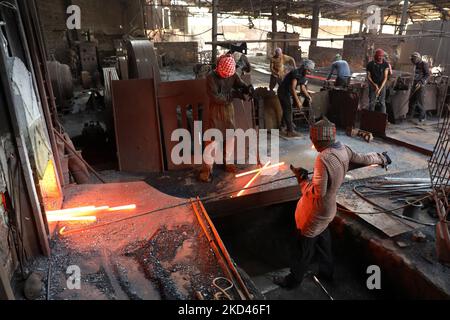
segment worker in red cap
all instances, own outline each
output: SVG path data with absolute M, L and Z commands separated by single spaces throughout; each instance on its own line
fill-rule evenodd
M 390 69 L 389 65 L 385 59 L 385 52 L 381 49 L 377 49 L 374 56 L 374 60 L 368 63 L 366 70 L 367 70 L 367 76 L 369 84 L 369 111 L 378 111 L 386 114 L 386 84 L 388 80 Z M 376 110 L 376 106 L 380 106 L 378 110 Z
M 209 118 L 204 120 L 203 126 L 204 130 L 213 129 L 217 129 L 221 131 L 222 135 L 225 139 L 227 129 L 235 129 L 235 118 L 233 102 L 234 98 L 245 99 L 253 92 L 253 86 L 245 84 L 236 73 L 236 63 L 232 55 L 228 54 L 220 57 L 217 63 L 217 68 L 207 76 L 207 92 L 209 99 Z M 233 159 L 235 139 L 230 137 L 224 144 L 219 146 L 213 145 L 215 149 L 225 150 L 225 157 L 224 162 L 226 171 L 235 174 L 236 170 Z M 207 151 L 204 155 L 204 162 L 198 179 L 203 182 L 211 182 L 212 178 L 213 167 L 217 159 L 213 158 Z M 218 144 L 217 140 L 209 143 Z
M 333 280 L 334 268 L 331 246 L 331 237 L 328 225 L 333 221 L 337 211 L 336 196 L 343 182 L 351 164 L 368 165 L 377 164 L 384 167 L 392 163 L 387 153 L 376 153 L 360 154 L 355 152 L 349 147 L 336 141 L 336 127 L 329 119 L 324 118 L 311 126 L 310 137 L 319 154 L 316 160 L 312 180 L 308 178 L 309 174 L 307 170 L 290 166 L 297 179 L 301 190 L 302 196 L 297 206 L 295 215 L 296 225 L 296 244 L 293 249 L 291 259 L 291 272 L 286 276 L 278 276 L 273 279 L 274 283 L 286 289 L 292 289 L 300 285 L 315 255 L 319 257 L 319 269 L 318 278 L 326 281 Z

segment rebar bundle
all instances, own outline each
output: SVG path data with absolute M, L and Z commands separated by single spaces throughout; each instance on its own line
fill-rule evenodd
M 439 259 L 444 262 L 450 262 L 450 233 L 449 228 L 450 222 L 448 221 L 450 208 L 449 202 L 450 188 L 449 184 L 450 164 L 450 110 L 447 104 L 443 113 L 443 121 L 441 124 L 440 133 L 431 158 L 429 162 L 429 167 L 431 182 L 433 190 L 433 196 L 436 203 L 436 207 L 439 218 L 439 222 L 436 226 L 436 243 L 437 255 Z

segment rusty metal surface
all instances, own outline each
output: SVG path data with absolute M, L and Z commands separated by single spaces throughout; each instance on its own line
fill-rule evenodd
M 155 96 L 154 81 L 150 79 L 145 79 L 141 80 L 134 80 L 112 81 L 112 87 L 114 116 L 118 154 L 119 165 L 120 171 L 137 172 L 145 173 L 150 172 L 159 172 L 163 171 L 163 161 L 161 150 L 161 142 L 160 133 L 158 127 L 158 117 Z
M 384 137 L 386 134 L 387 119 L 388 115 L 380 112 L 365 110 L 361 110 L 361 116 L 360 129 L 371 133 L 376 136 Z
M 394 120 L 401 119 L 405 118 L 409 110 L 409 100 L 411 92 L 410 88 L 407 90 L 400 90 L 393 92 L 391 96 L 390 97 L 390 103 L 392 110 Z
M 121 80 L 128 80 L 129 78 L 129 76 L 128 57 L 122 56 L 118 58 L 118 63 L 119 67 L 120 75 Z
M 345 129 L 349 127 L 353 127 L 355 122 L 358 108 L 359 101 L 359 97 L 357 93 L 350 92 L 345 90 L 335 89 L 330 91 L 330 100 L 331 104 L 328 110 L 327 116 L 329 120 L 335 123 L 337 127 Z
M 92 77 L 98 70 L 97 49 L 97 45 L 93 42 L 84 42 L 80 43 L 80 55 L 81 65 L 82 71 L 86 71 L 90 73 Z
M 179 142 L 171 142 L 171 136 L 174 130 L 179 129 L 187 129 L 194 137 L 194 121 L 201 121 L 208 118 L 209 103 L 209 99 L 207 95 L 207 86 L 205 78 L 196 80 L 191 80 L 168 82 L 161 82 L 158 88 L 158 96 L 159 110 L 162 127 L 164 146 L 164 151 L 166 155 L 168 170 L 177 170 L 191 168 L 193 165 L 177 165 L 172 162 L 171 157 L 172 150 Z M 253 105 L 251 101 L 234 100 L 236 128 L 246 130 L 254 127 L 254 114 Z
M 187 129 L 194 137 L 194 121 L 201 121 L 208 118 L 208 110 L 209 100 L 206 91 L 206 80 L 202 79 L 198 80 L 193 80 L 170 82 L 164 82 L 159 85 L 158 95 L 159 111 L 161 120 L 164 143 L 165 152 L 167 160 L 167 170 L 176 170 L 191 167 L 190 165 L 175 165 L 171 159 L 171 154 L 173 147 L 179 142 L 171 142 L 171 136 L 174 130 L 179 129 Z
M 148 40 L 132 40 L 127 43 L 128 60 L 129 68 L 128 73 L 130 79 L 155 79 L 156 84 L 159 84 L 161 81 L 160 72 L 158 64 L 158 60 L 154 48 L 153 43 Z
M 253 103 L 250 101 L 245 101 L 238 99 L 233 100 L 233 104 L 235 112 L 235 124 L 236 128 L 242 129 L 245 131 L 251 128 L 254 128 L 254 108 Z

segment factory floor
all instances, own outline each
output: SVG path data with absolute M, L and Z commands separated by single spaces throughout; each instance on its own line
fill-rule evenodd
M 332 284 L 320 279 L 328 294 L 309 275 L 299 289 L 288 291 L 274 286 L 271 281 L 272 275 L 286 273 L 288 265 L 286 249 L 289 240 L 283 227 L 294 222 L 295 201 L 264 207 L 250 209 L 223 217 L 208 208 L 215 208 L 213 202 L 206 207 L 233 259 L 251 278 L 256 287 L 269 299 L 338 299 L 435 298 L 450 298 L 450 267 L 437 261 L 434 250 L 434 227 L 418 228 L 427 237 L 424 242 L 413 242 L 412 235 L 416 230 L 391 238 L 359 217 L 343 212 L 339 212 L 332 226 L 336 264 L 336 279 Z M 45 278 L 50 275 L 49 299 L 175 299 L 193 298 L 188 289 L 199 272 L 180 267 L 180 260 L 187 265 L 209 260 L 201 255 L 210 252 L 206 243 L 191 245 L 199 239 L 192 213 L 180 212 L 167 214 L 156 214 L 73 235 L 63 233 L 89 225 L 52 225 L 52 256 L 50 274 L 47 260 L 38 261 L 36 268 Z M 111 170 L 101 172 L 102 177 L 109 183 L 75 186 L 66 189 L 65 208 L 93 205 L 98 206 L 119 206 L 137 203 L 137 209 L 129 212 L 118 212 L 105 216 L 100 215 L 99 224 L 139 214 L 171 203 L 161 199 L 169 198 L 184 201 L 194 197 L 213 197 L 225 193 L 231 194 L 232 201 L 250 178 L 246 177 L 238 179 L 217 167 L 212 184 L 203 184 L 196 181 L 197 169 L 159 174 L 132 175 Z M 415 151 L 389 143 L 377 138 L 369 144 L 358 138 L 350 138 L 339 130 L 337 139 L 359 152 L 389 152 L 394 162 L 388 171 L 374 167 L 363 168 L 348 172 L 347 185 L 384 176 L 407 175 L 411 177 L 425 177 L 428 157 Z M 312 170 L 316 154 L 304 128 L 301 138 L 280 139 L 280 160 L 286 163 L 275 176 L 261 176 L 254 184 L 269 183 L 246 192 L 244 197 L 266 192 L 276 194 L 285 188 L 296 188 L 295 178 L 270 184 L 270 181 L 290 176 L 289 163 Z M 83 279 L 86 290 L 76 291 L 66 289 L 66 265 L 78 265 L 88 275 Z M 383 290 L 367 290 L 367 267 L 371 264 L 379 265 L 383 273 Z M 217 267 L 207 263 L 199 265 L 210 272 L 208 279 L 197 279 L 196 288 L 204 288 L 220 275 Z M 158 274 L 148 266 L 149 261 L 160 261 Z M 154 259 L 160 250 L 173 252 L 167 256 Z M 240 172 L 254 167 L 240 166 Z M 282 217 L 284 225 L 273 223 Z M 154 281 L 157 277 L 167 280 L 162 282 Z M 212 297 L 214 287 L 207 290 Z
M 272 285 L 271 278 L 274 274 L 285 273 L 289 265 L 285 248 L 289 241 L 284 228 L 294 222 L 295 201 L 279 202 L 274 206 L 242 208 L 241 212 L 224 217 L 214 211 L 214 200 L 224 194 L 233 201 L 252 176 L 237 179 L 234 175 L 225 173 L 220 166 L 215 167 L 212 184 L 204 184 L 197 181 L 198 168 L 180 171 L 150 174 L 130 174 L 118 172 L 115 163 L 109 159 L 112 154 L 101 153 L 106 157 L 93 164 L 107 183 L 104 188 L 112 188 L 107 192 L 102 192 L 96 179 L 92 176 L 91 185 L 68 187 L 64 207 L 95 205 L 121 206 L 134 202 L 141 203 L 137 211 L 117 213 L 100 219 L 100 223 L 135 215 L 167 203 L 146 199 L 147 187 L 162 195 L 183 201 L 196 197 L 212 199 L 207 209 L 233 258 L 267 299 L 330 299 L 330 295 L 335 299 L 438 298 L 450 299 L 450 267 L 437 261 L 434 251 L 434 227 L 417 228 L 427 237 L 422 243 L 411 240 L 414 229 L 391 238 L 360 217 L 339 211 L 332 226 L 336 264 L 336 278 L 333 283 L 321 282 L 328 294 L 309 275 L 299 289 L 288 291 Z M 159 214 L 83 233 L 64 236 L 63 225 L 52 225 L 53 253 L 50 274 L 48 260 L 37 261 L 36 268 L 46 278 L 50 275 L 48 299 L 179 299 L 192 298 L 189 281 L 197 277 L 199 273 L 185 268 L 177 269 L 181 258 L 185 266 L 207 260 L 198 258 L 201 253 L 209 252 L 204 243 L 192 246 L 192 241 L 198 238 L 192 213 L 180 212 L 167 215 Z M 359 138 L 350 138 L 342 131 L 338 131 L 338 140 L 360 153 L 388 151 L 394 162 L 388 172 L 378 167 L 363 168 L 348 172 L 347 185 L 376 177 L 406 174 L 413 177 L 426 175 L 428 156 L 416 151 L 376 137 L 370 144 Z M 300 137 L 288 139 L 280 136 L 280 161 L 285 163 L 274 176 L 260 176 L 253 185 L 265 184 L 244 192 L 242 203 L 246 203 L 245 197 L 262 194 L 277 198 L 282 191 L 297 186 L 295 179 L 291 179 L 290 164 L 312 170 L 317 153 L 313 148 L 305 125 L 299 125 Z M 437 120 L 431 119 L 424 124 L 405 122 L 388 126 L 387 136 L 416 146 L 432 152 L 438 133 Z M 105 120 L 105 112 L 97 110 L 65 115 L 64 126 L 72 138 L 81 135 L 80 123 Z M 65 290 L 67 276 L 64 267 L 69 264 L 78 265 L 87 272 L 86 290 L 76 291 Z M 383 269 L 383 290 L 367 290 L 367 266 L 375 263 Z M 196 289 L 206 288 L 219 273 L 209 263 L 197 267 L 210 274 L 209 279 L 196 279 Z M 154 267 L 145 269 L 149 262 L 159 261 L 150 247 L 157 251 L 168 250 L 174 254 L 164 257 L 156 275 Z M 254 80 L 259 85 L 267 85 L 269 77 L 263 66 L 260 71 L 256 70 Z M 163 76 L 169 80 L 179 80 L 188 70 L 181 69 L 163 72 Z M 81 92 L 75 105 L 83 106 L 90 92 Z M 278 219 L 282 220 L 281 226 L 275 233 L 271 228 Z M 255 166 L 237 166 L 240 172 L 258 168 Z M 134 196 L 127 198 L 128 191 L 125 186 L 132 186 Z M 214 289 L 210 287 L 206 291 L 210 296 Z M 154 281 L 161 276 L 165 281 Z M 76 195 L 88 195 L 84 198 Z

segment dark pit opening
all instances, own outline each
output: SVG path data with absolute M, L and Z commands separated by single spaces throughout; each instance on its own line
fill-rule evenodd
M 295 229 L 294 214 L 297 202 L 288 202 L 286 203 L 243 211 L 238 214 L 227 215 L 213 219 L 216 226 L 226 246 L 237 265 L 247 273 L 268 299 L 330 299 L 313 280 L 311 276 L 306 278 L 300 288 L 291 291 L 281 290 L 272 285 L 272 289 L 262 288 L 271 286 L 271 275 L 275 272 L 288 268 L 290 264 L 290 252 L 295 246 L 293 242 Z M 334 299 L 379 299 L 402 298 L 396 291 L 395 295 L 392 290 L 394 286 L 385 279 L 381 278 L 381 290 L 368 290 L 367 285 L 367 269 L 370 263 L 364 260 L 358 249 L 358 237 L 350 238 L 337 234 L 341 232 L 332 223 L 331 228 L 333 239 L 333 252 L 335 260 L 335 280 L 330 283 L 321 281 Z M 310 269 L 315 272 L 318 270 L 318 262 L 314 261 Z M 261 279 L 265 279 L 264 285 L 261 285 Z

